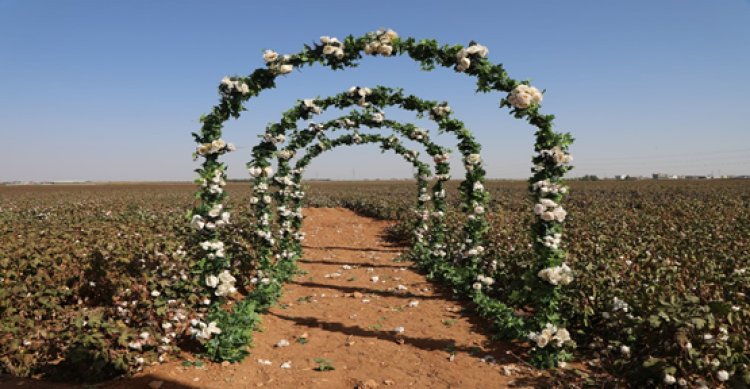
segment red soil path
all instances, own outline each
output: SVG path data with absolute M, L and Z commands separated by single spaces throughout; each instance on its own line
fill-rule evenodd
M 346 209 L 306 209 L 304 258 L 299 265 L 305 273 L 284 287 L 284 294 L 278 304 L 262 317 L 261 331 L 255 333 L 251 354 L 243 363 L 228 365 L 207 363 L 201 367 L 183 367 L 180 360 L 150 367 L 136 377 L 108 382 L 95 386 L 101 388 L 205 388 L 386 388 L 491 388 L 544 386 L 542 379 L 537 372 L 526 367 L 510 353 L 512 345 L 491 340 L 487 323 L 462 308 L 467 303 L 454 300 L 449 292 L 430 282 L 409 267 L 410 263 L 393 262 L 400 250 L 381 239 L 389 223 L 359 216 Z M 73 385 L 53 385 L 39 381 L 14 379 L 0 383 L 0 387 L 69 388 Z M 318 372 L 316 358 L 326 359 L 335 370 Z M 281 348 L 275 345 L 284 339 L 290 344 Z M 396 327 L 403 327 L 403 333 L 396 334 Z M 289 362 L 289 368 L 281 368 L 284 362 Z M 258 360 L 271 361 L 267 366 Z

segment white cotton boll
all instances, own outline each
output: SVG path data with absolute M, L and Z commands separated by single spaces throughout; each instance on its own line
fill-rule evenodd
M 236 278 L 232 276 L 228 270 L 224 270 L 219 274 L 218 279 L 220 282 L 229 284 L 233 284 L 236 282 Z
M 218 286 L 219 282 L 219 278 L 213 275 L 208 275 L 207 277 L 206 275 L 205 281 L 206 285 L 212 288 L 216 288 Z
M 289 341 L 285 339 L 282 339 L 277 342 L 276 347 L 279 348 L 286 347 L 290 345 Z

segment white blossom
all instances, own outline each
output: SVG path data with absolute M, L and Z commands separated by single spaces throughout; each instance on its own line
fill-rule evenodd
M 269 63 L 273 62 L 277 60 L 279 56 L 278 53 L 272 50 L 265 50 L 263 54 L 264 62 Z
M 565 263 L 561 264 L 563 265 L 543 269 L 538 272 L 538 277 L 544 280 L 553 285 L 567 285 L 573 281 L 573 273 L 571 268 Z
M 216 276 L 212 275 L 208 275 L 205 279 L 205 282 L 208 287 L 215 288 L 218 286 L 219 282 L 219 278 Z
M 204 228 L 205 224 L 205 222 L 203 218 L 199 215 L 194 215 L 192 218 L 190 225 L 194 228 L 200 230 Z
M 521 84 L 514 88 L 509 95 L 508 102 L 514 107 L 518 109 L 524 109 L 529 108 L 533 104 L 539 104 L 542 100 L 542 93 L 536 88 L 532 86 Z
M 540 333 L 533 332 L 529 333 L 528 337 L 531 341 L 535 342 L 537 347 L 543 348 L 551 343 L 556 347 L 560 348 L 567 342 L 571 340 L 569 332 L 563 328 L 558 328 L 550 323 L 547 323 Z
M 468 165 L 476 165 L 480 164 L 482 160 L 480 155 L 478 154 L 470 154 L 465 157 L 465 163 Z
M 562 150 L 559 146 L 556 146 L 551 149 L 545 150 L 540 150 L 540 155 L 544 157 L 551 158 L 557 166 L 562 166 L 570 163 L 574 159 L 571 155 Z

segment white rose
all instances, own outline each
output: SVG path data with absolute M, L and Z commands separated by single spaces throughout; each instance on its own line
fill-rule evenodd
M 397 33 L 393 30 L 391 29 L 387 29 L 384 34 L 387 38 L 390 42 L 391 41 L 399 37 Z
M 263 57 L 266 63 L 275 62 L 278 58 L 278 53 L 272 50 L 267 50 L 263 52 Z
M 480 163 L 481 163 L 481 156 L 478 154 L 469 154 L 465 159 L 466 163 L 470 165 L 476 165 Z
M 471 63 L 470 59 L 464 57 L 460 59 L 459 58 L 456 68 L 457 71 L 463 72 L 469 69 Z
M 721 370 L 717 372 L 717 378 L 718 380 L 723 382 L 728 380 L 730 376 L 728 372 L 725 370 Z
M 271 176 L 273 173 L 273 168 L 271 166 L 267 166 L 263 168 L 263 173 L 267 176 Z
M 205 223 L 200 215 L 194 215 L 191 221 L 191 227 L 192 227 L 199 230 L 203 228 L 205 225 Z
M 391 55 L 393 51 L 393 47 L 389 45 L 381 45 L 378 50 L 379 54 L 383 55 L 384 56 L 391 56 Z
M 665 374 L 664 376 L 664 380 L 663 380 L 665 384 L 670 385 L 674 384 L 676 381 L 676 380 L 674 376 L 669 374 Z
M 253 166 L 247 169 L 252 177 L 259 177 L 262 173 L 263 172 L 262 168 L 261 168 L 257 166 Z
M 223 208 L 223 205 L 221 204 L 216 204 L 210 211 L 209 209 L 208 215 L 212 217 L 218 217 L 220 214 Z
M 283 64 L 285 65 L 281 65 L 278 69 L 278 73 L 281 74 L 287 74 L 292 72 L 293 70 L 293 65 L 287 64 Z
M 547 345 L 549 341 L 549 338 L 545 333 L 541 334 L 536 338 L 536 342 L 538 347 L 543 348 Z

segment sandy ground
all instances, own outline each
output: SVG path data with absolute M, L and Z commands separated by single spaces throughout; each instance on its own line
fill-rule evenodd
M 178 361 L 150 367 L 135 377 L 107 382 L 94 386 L 104 388 L 271 388 L 491 388 L 543 386 L 535 371 L 528 369 L 511 354 L 512 345 L 491 340 L 487 323 L 462 308 L 462 303 L 452 298 L 449 292 L 429 282 L 406 263 L 393 262 L 400 250 L 381 239 L 388 223 L 359 216 L 346 209 L 305 209 L 305 231 L 307 235 L 304 254 L 299 266 L 305 273 L 286 285 L 280 303 L 262 317 L 261 331 L 255 333 L 252 354 L 242 363 L 226 365 L 208 363 L 200 367 L 185 367 Z M 55 385 L 38 381 L 15 379 L 0 382 L 0 387 L 63 388 L 93 386 Z M 322 362 L 335 370 L 317 371 Z M 278 348 L 279 341 L 289 344 Z

